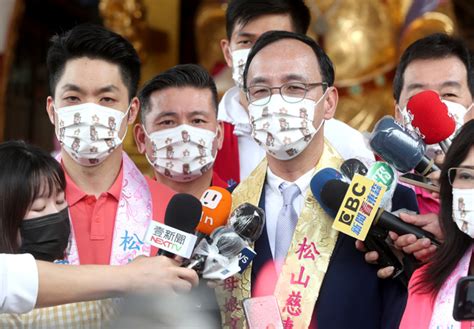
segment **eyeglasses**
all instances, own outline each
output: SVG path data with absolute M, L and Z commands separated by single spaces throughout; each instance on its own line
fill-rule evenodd
M 268 104 L 271 98 L 272 90 L 277 89 L 284 100 L 289 103 L 297 103 L 303 100 L 310 89 L 320 86 L 323 86 L 323 90 L 329 85 L 325 82 L 308 83 L 296 82 L 291 82 L 283 84 L 279 87 L 272 87 L 257 85 L 248 87 L 246 91 L 247 98 L 250 104 L 261 106 Z
M 474 188 L 474 168 L 458 167 L 453 167 L 448 169 L 448 180 L 452 187 L 456 188 L 467 189 Z

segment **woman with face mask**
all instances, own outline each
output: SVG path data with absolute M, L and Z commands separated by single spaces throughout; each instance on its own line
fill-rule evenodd
M 71 232 L 67 206 L 64 193 L 66 183 L 64 173 L 59 163 L 46 152 L 36 147 L 20 141 L 11 141 L 0 144 L 0 206 L 0 253 L 31 253 L 37 260 L 52 261 L 64 259 L 64 253 L 68 243 Z
M 38 260 L 53 262 L 63 260 L 71 232 L 67 204 L 64 194 L 66 183 L 64 173 L 59 163 L 46 152 L 36 147 L 20 141 L 11 141 L 0 144 L 0 253 L 12 254 L 25 253 L 31 254 Z M 22 315 L 12 314 L 0 314 L 0 328 L 25 327 L 69 328 L 74 327 L 100 328 L 116 314 L 117 310 L 115 303 L 112 299 L 63 305 L 54 307 L 38 309 Z
M 471 323 L 461 323 L 454 320 L 452 315 L 453 311 L 456 284 L 461 277 L 474 274 L 474 263 L 472 258 L 474 246 L 474 119 L 465 124 L 456 137 L 446 155 L 440 178 L 440 194 L 441 208 L 439 216 L 441 228 L 445 238 L 443 245 L 436 252 L 429 263 L 414 273 L 409 286 L 409 297 L 400 328 L 471 328 Z

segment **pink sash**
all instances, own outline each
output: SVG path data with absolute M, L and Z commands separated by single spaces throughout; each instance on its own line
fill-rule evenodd
M 153 213 L 152 197 L 145 178 L 127 154 L 123 151 L 123 176 L 122 189 L 118 205 L 115 221 L 111 255 L 110 265 L 124 265 L 140 255 L 150 255 L 150 246 L 144 243 L 144 237 Z M 74 231 L 72 228 L 70 245 L 67 251 L 67 263 L 76 265 L 80 264 L 76 240 L 74 236 Z M 59 154 L 56 159 L 60 162 L 61 158 Z

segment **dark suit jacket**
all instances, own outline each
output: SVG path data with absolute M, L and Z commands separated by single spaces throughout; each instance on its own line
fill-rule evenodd
M 407 296 L 407 290 L 402 284 L 395 280 L 387 279 L 383 280 L 378 278 L 376 274 L 378 268 L 365 262 L 363 253 L 355 249 L 355 239 L 341 233 L 338 237 L 320 292 L 313 315 L 312 324 L 316 322 L 318 329 L 355 329 L 398 328 L 405 307 Z M 261 237 L 255 242 L 255 250 L 257 254 L 253 261 L 252 274 L 252 282 L 255 282 L 257 275 L 262 268 L 272 257 L 267 234 L 265 227 Z M 398 185 L 392 201 L 392 209 L 406 208 L 414 211 L 418 211 L 415 193 L 410 188 Z M 263 191 L 260 200 L 259 208 L 265 209 L 265 192 Z

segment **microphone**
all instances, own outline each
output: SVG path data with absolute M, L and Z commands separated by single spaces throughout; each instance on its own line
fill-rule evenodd
M 401 127 L 391 116 L 385 116 L 377 123 L 370 137 L 370 143 L 372 150 L 387 162 L 394 166 L 397 170 L 403 173 L 411 171 L 413 169 L 425 177 L 432 172 L 440 170 L 434 163 L 434 161 L 425 156 L 426 146 L 422 140 L 410 135 L 410 132 Z
M 381 161 L 376 161 L 370 168 L 365 176 L 385 186 L 386 190 L 383 196 L 380 204 L 380 208 L 391 210 L 392 206 L 392 198 L 394 194 L 396 188 L 397 182 L 397 176 L 395 172 L 389 164 Z
M 411 234 L 415 235 L 418 238 L 426 238 L 430 239 L 433 245 L 440 246 L 440 244 L 432 234 L 412 224 L 406 223 L 396 216 L 380 208 L 376 209 L 376 215 L 371 227 L 376 227 L 378 226 L 387 230 L 392 231 L 400 235 Z M 348 190 L 349 186 L 347 183 L 337 180 L 330 180 L 322 187 L 321 194 L 322 202 L 335 212 L 337 212 L 343 205 L 344 198 Z M 346 218 L 344 219 L 353 220 Z
M 407 104 L 407 111 L 411 114 L 412 120 L 411 124 L 427 145 L 438 144 L 445 154 L 451 143 L 451 138 L 456 130 L 456 121 L 449 112 L 447 105 L 441 101 L 439 94 L 431 90 L 427 90 L 419 93 L 410 98 Z
M 191 195 L 183 193 L 178 193 L 172 197 L 166 209 L 164 224 L 154 221 L 150 223 L 145 237 L 145 241 L 159 248 L 157 255 L 163 255 L 172 258 L 178 255 L 184 258 L 189 258 L 192 254 L 197 238 L 193 233 L 201 217 L 202 209 L 202 205 L 198 199 Z
M 229 224 L 238 235 L 248 242 L 251 243 L 255 242 L 261 235 L 264 227 L 265 221 L 265 215 L 264 211 L 260 208 L 249 203 L 243 203 L 235 208 L 231 215 L 229 219 Z
M 378 263 L 381 269 L 389 266 L 393 266 L 394 270 L 393 278 L 398 278 L 407 287 L 408 279 L 406 275 L 402 275 L 404 272 L 404 266 L 386 243 L 386 239 L 388 235 L 388 231 L 381 228 L 372 228 L 364 241 L 366 248 L 371 251 L 377 251 L 379 255 Z M 332 209 L 327 206 L 321 196 L 322 188 L 330 181 L 337 180 L 342 182 L 341 176 L 339 172 L 331 168 L 325 168 L 314 175 L 310 183 L 311 190 L 315 198 L 323 209 L 330 217 L 335 218 L 337 213 L 337 210 Z M 367 171 L 366 167 L 363 171 Z M 343 164 L 341 168 L 345 165 Z
M 196 228 L 196 234 L 198 238 L 198 242 L 204 238 L 210 236 L 215 229 L 226 224 L 231 210 L 232 200 L 231 193 L 222 187 L 212 186 L 206 190 L 201 197 L 200 201 L 202 205 L 202 216 Z
M 368 169 L 364 163 L 358 159 L 354 158 L 350 158 L 352 159 L 345 160 L 341 165 L 340 170 L 342 174 L 350 180 L 352 180 L 353 176 L 357 173 L 363 176 L 367 175 Z

